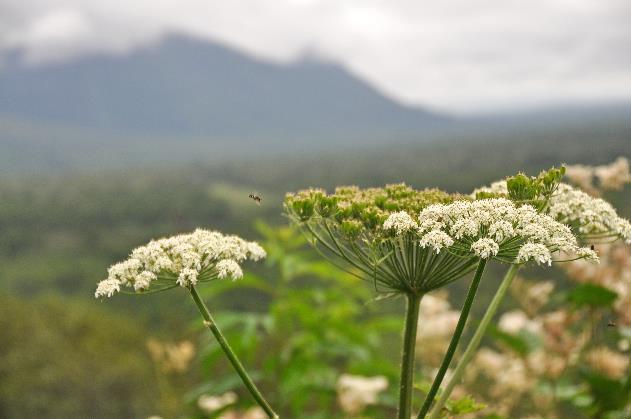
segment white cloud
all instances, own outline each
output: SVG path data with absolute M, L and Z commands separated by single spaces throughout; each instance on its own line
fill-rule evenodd
M 10 5 L 0 3 L 0 48 L 24 46 L 32 59 L 63 57 L 91 50 L 123 51 L 155 39 L 165 32 L 178 31 L 216 39 L 266 58 L 283 61 L 293 60 L 307 52 L 342 62 L 350 69 L 401 100 L 455 110 L 474 111 L 512 106 L 580 100 L 631 99 L 631 3 L 627 0 L 447 0 L 443 1 L 389 0 L 233 0 L 218 1 L 197 0 L 21 0 Z

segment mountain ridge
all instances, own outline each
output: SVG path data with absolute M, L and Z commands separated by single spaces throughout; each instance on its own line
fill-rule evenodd
M 28 67 L 8 65 L 0 74 L 0 113 L 33 119 L 125 133 L 145 134 L 150 133 L 227 136 L 293 135 L 305 132 L 326 135 L 361 134 L 401 132 L 415 133 L 447 123 L 449 117 L 397 103 L 337 64 L 303 60 L 284 65 L 264 61 L 213 42 L 180 35 L 170 35 L 160 42 L 123 55 L 92 54 L 67 62 Z

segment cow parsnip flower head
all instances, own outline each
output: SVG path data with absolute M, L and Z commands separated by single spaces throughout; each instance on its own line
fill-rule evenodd
M 594 250 L 579 247 L 577 241 L 570 228 L 556 221 L 552 217 L 540 213 L 532 206 L 528 204 L 518 205 L 507 198 L 490 198 L 471 201 L 459 200 L 449 204 L 433 204 L 422 210 L 418 217 L 418 228 L 401 233 L 402 229 L 390 228 L 394 235 L 406 234 L 419 239 L 421 247 L 430 247 L 437 253 L 445 251 L 464 258 L 472 254 L 481 259 L 493 259 L 508 263 L 525 263 L 531 261 L 541 264 L 552 264 L 554 254 L 568 254 L 582 258 L 597 260 Z M 392 225 L 387 219 L 384 227 Z M 401 214 L 395 215 L 401 219 Z
M 471 272 L 479 259 L 493 259 L 508 263 L 525 263 L 531 261 L 541 264 L 552 264 L 554 254 L 568 253 L 575 254 L 577 258 L 597 259 L 595 252 L 587 248 L 580 248 L 571 230 L 549 216 L 540 214 L 534 205 L 522 203 L 527 201 L 543 207 L 545 199 L 530 199 L 531 192 L 521 194 L 522 202 L 517 203 L 505 198 L 488 198 L 474 199 L 433 189 L 418 191 L 402 184 L 380 188 L 360 189 L 356 187 L 337 188 L 335 193 L 329 195 L 321 189 L 311 189 L 288 195 L 285 201 L 285 210 L 292 220 L 301 226 L 314 245 L 326 251 L 325 255 L 354 268 L 388 292 L 426 293 L 456 280 Z M 551 194 L 556 189 L 558 174 L 541 178 L 539 189 Z
M 98 283 L 95 297 L 110 297 L 124 287 L 131 287 L 135 292 L 160 291 L 178 286 L 185 287 L 220 278 L 239 279 L 244 275 L 239 264 L 247 259 L 257 261 L 267 256 L 264 249 L 254 242 L 248 242 L 236 236 L 223 234 L 213 231 L 199 229 L 194 232 L 151 241 L 146 245 L 134 249 L 127 260 L 111 266 L 108 271 L 108 278 Z
M 582 191 L 567 184 L 560 183 L 546 200 L 546 204 L 541 208 L 542 212 L 548 214 L 557 221 L 569 226 L 579 240 L 588 243 L 601 243 L 620 239 L 631 244 L 631 225 L 629 221 L 619 216 L 611 204 L 600 198 L 593 197 Z M 511 177 L 507 180 L 503 180 L 492 183 L 490 186 L 476 189 L 471 196 L 488 196 L 511 197 Z M 544 202 L 544 197 L 540 195 L 534 198 Z
M 310 189 L 287 195 L 284 204 L 285 212 L 294 223 L 301 227 L 313 245 L 335 264 L 363 278 L 374 282 L 377 291 L 391 293 L 424 293 L 458 279 L 475 269 L 477 256 L 472 253 L 465 255 L 455 255 L 449 252 L 436 252 L 434 247 L 423 245 L 415 233 L 419 227 L 417 216 L 421 210 L 433 204 L 447 204 L 464 197 L 435 189 L 416 190 L 404 184 L 396 184 L 378 188 L 361 189 L 355 186 L 339 187 L 331 195 L 320 189 Z M 432 237 L 432 244 L 440 243 L 440 237 Z

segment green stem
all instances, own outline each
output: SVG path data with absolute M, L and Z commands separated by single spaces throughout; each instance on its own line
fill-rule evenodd
M 430 419 L 437 418 L 442 408 L 456 385 L 461 381 L 464 371 L 476 352 L 484 335 L 485 334 L 492 319 L 496 313 L 520 267 L 519 265 L 512 265 L 505 275 L 500 285 L 488 307 L 477 328 L 462 357 L 454 370 L 450 380 L 437 401 L 430 415 Z
M 242 364 L 217 326 L 206 306 L 199 296 L 195 288 L 191 285 L 189 289 L 193 299 L 204 320 L 204 324 L 212 333 L 218 342 L 234 368 L 242 380 L 247 389 L 262 409 L 267 413 L 270 418 L 275 419 L 279 418 L 265 399 L 260 392 L 245 370 Z
M 402 354 L 401 359 L 400 389 L 398 411 L 398 419 L 409 419 L 411 415 L 411 409 L 413 386 L 416 339 L 420 303 L 422 296 L 410 292 L 407 296 L 407 304 Z
M 423 405 L 419 413 L 418 418 L 423 419 L 428 412 L 437 393 L 451 361 L 454 355 L 468 318 L 469 313 L 476 294 L 482 276 L 486 265 L 486 259 L 481 259 L 479 263 L 473 279 L 469 288 L 457 325 L 446 353 L 441 365 Z

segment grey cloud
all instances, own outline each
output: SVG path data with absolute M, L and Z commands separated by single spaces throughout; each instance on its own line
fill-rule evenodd
M 399 0 L 238 0 L 211 2 L 204 0 L 134 0 L 22 0 L 0 5 L 0 49 L 25 47 L 32 60 L 61 59 L 93 50 L 120 52 L 154 41 L 163 33 L 177 31 L 215 39 L 271 60 L 287 61 L 300 57 L 305 51 L 344 63 L 350 69 L 401 100 L 455 110 L 473 111 L 529 102 L 544 103 L 577 100 L 631 99 L 631 59 L 628 53 L 631 42 L 631 3 L 627 0 L 534 0 L 527 2 L 516 0 L 473 0 L 425 1 Z

